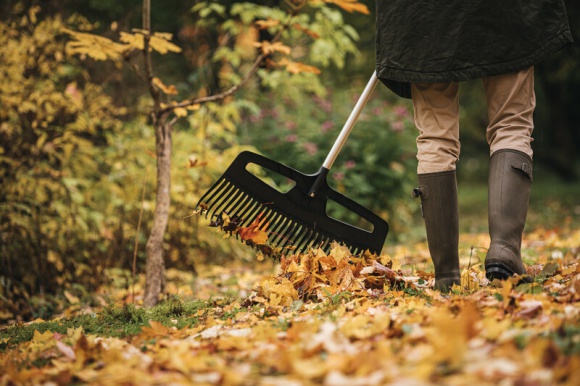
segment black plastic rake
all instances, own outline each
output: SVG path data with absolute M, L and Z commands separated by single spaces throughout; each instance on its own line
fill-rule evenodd
M 205 211 L 205 217 L 211 216 L 212 223 L 217 223 L 225 213 L 237 228 L 247 227 L 251 224 L 268 233 L 268 247 L 261 250 L 267 254 L 274 254 L 285 248 L 290 248 L 296 251 L 303 252 L 310 248 L 319 247 L 328 252 L 335 241 L 344 245 L 355 255 L 367 250 L 373 253 L 380 253 L 388 233 L 388 224 L 380 217 L 349 198 L 331 188 L 327 182 L 328 173 L 338 154 L 344 144 L 364 106 L 379 82 L 375 71 L 350 115 L 322 166 L 316 174 L 305 174 L 260 155 L 248 151 L 240 153 L 216 183 L 202 196 L 197 205 L 197 209 Z M 283 192 L 267 184 L 250 171 L 248 166 L 253 164 L 268 170 L 272 174 L 291 180 L 295 184 L 287 192 Z M 332 217 L 328 213 L 329 200 L 367 222 L 371 229 L 367 230 Z

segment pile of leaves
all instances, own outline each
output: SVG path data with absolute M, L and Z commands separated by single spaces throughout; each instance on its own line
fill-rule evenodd
M 432 290 L 433 276 L 421 269 L 427 249 L 425 244 L 394 248 L 385 255 L 353 257 L 342 247 L 334 246 L 328 254 L 318 250 L 286 256 L 278 263 L 267 260 L 250 265 L 208 266 L 201 268 L 197 277 L 183 271 L 169 271 L 167 291 L 173 296 L 153 310 L 138 307 L 142 286 L 131 289 L 118 289 L 115 294 L 119 305 L 102 308 L 77 306 L 76 310 L 54 321 L 35 321 L 5 328 L 0 333 L 0 385 L 52 383 L 127 384 L 283 385 L 484 384 L 498 383 L 535 385 L 580 384 L 580 266 L 577 260 L 580 242 L 580 231 L 560 232 L 539 230 L 527 236 L 524 252 L 534 284 L 518 285 L 516 280 L 488 283 L 478 263 L 466 264 L 466 259 L 476 260 L 472 253 L 462 253 L 462 283 L 446 295 Z M 484 235 L 476 235 L 467 240 L 462 236 L 462 245 L 478 245 L 486 240 Z M 120 305 L 134 300 L 138 305 Z

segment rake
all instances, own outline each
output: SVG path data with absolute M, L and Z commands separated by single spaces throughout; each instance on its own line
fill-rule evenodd
M 321 168 L 314 174 L 305 174 L 258 154 L 246 151 L 239 154 L 224 173 L 202 197 L 195 208 L 205 213 L 205 218 L 210 217 L 213 224 L 218 223 L 226 213 L 238 229 L 247 227 L 251 224 L 268 234 L 267 247 L 261 250 L 267 255 L 273 255 L 286 248 L 302 252 L 317 246 L 328 252 L 334 242 L 345 245 L 354 256 L 368 250 L 372 253 L 380 254 L 389 229 L 388 223 L 380 217 L 351 199 L 332 189 L 326 181 L 330 169 L 352 129 L 362 110 L 378 83 L 376 72 L 374 72 L 332 147 Z M 248 169 L 248 165 L 257 165 L 275 175 L 284 177 L 295 183 L 286 193 L 264 182 Z M 360 227 L 334 218 L 328 214 L 328 206 L 330 202 L 364 220 L 370 226 Z

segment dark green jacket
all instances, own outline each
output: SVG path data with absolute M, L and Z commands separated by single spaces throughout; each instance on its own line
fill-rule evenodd
M 534 65 L 548 55 L 573 41 L 563 0 L 376 0 L 377 7 L 376 34 L 376 70 L 381 81 L 400 96 L 410 98 L 410 82 L 458 82 L 518 71 Z

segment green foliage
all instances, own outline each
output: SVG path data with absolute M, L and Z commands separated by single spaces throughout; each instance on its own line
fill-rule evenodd
M 3 247 L 2 289 L 4 293 L 13 291 L 17 293 L 53 291 L 66 282 L 93 277 L 98 271 L 90 251 L 103 251 L 104 243 L 102 231 L 107 227 L 105 213 L 91 205 L 97 198 L 93 193 L 93 187 L 102 181 L 102 169 L 109 169 L 106 161 L 95 144 L 108 143 L 113 133 L 121 131 L 121 124 L 118 118 L 124 111 L 115 107 L 100 86 L 84 81 L 81 72 L 66 60 L 61 30 L 69 23 L 83 23 L 81 19 L 64 21 L 57 17 L 38 21 L 36 15 L 38 8 L 32 8 L 15 21 L 0 24 L 0 50 L 5 76 L 0 78 L 0 177 L 3 183 L 0 189 L 0 229 Z

